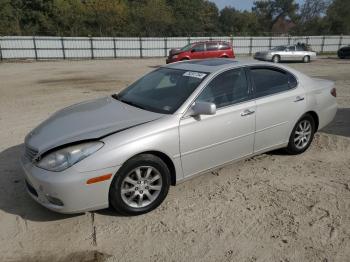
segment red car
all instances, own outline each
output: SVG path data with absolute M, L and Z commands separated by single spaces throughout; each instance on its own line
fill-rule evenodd
M 235 58 L 234 52 L 231 44 L 226 42 L 220 41 L 208 41 L 204 42 L 198 42 L 189 44 L 180 49 L 171 49 L 168 57 L 166 60 L 166 64 L 179 61 L 194 59 L 215 58 Z

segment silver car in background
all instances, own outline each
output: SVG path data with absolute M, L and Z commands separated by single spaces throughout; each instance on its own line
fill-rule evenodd
M 54 211 L 65 213 L 75 213 L 111 207 L 124 214 L 136 215 L 148 212 L 160 205 L 167 195 L 170 186 L 229 163 L 279 148 L 285 148 L 289 154 L 300 154 L 310 146 L 315 132 L 331 122 L 337 112 L 336 91 L 332 81 L 311 78 L 289 67 L 256 61 L 240 62 L 229 59 L 213 59 L 179 62 L 163 66 L 144 76 L 118 94 L 80 103 L 58 111 L 28 134 L 25 139 L 25 151 L 21 159 L 28 192 L 37 202 Z
M 256 52 L 254 56 L 255 59 L 260 60 L 267 61 L 271 61 L 275 63 L 278 63 L 282 61 L 301 61 L 305 63 L 309 63 L 310 61 L 315 59 L 317 55 L 314 51 L 308 49 L 306 45 L 302 44 L 296 44 L 298 45 L 284 46 L 278 46 L 267 51 Z

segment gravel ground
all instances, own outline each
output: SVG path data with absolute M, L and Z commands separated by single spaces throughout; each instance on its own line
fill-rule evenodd
M 22 147 L 23 138 L 31 129 L 58 109 L 80 101 L 103 96 L 119 90 L 140 76 L 164 63 L 164 59 L 75 61 L 0 63 L 0 261 L 193 261 L 349 261 L 350 250 L 350 61 L 326 56 L 310 64 L 291 63 L 291 66 L 312 76 L 334 80 L 337 86 L 339 110 L 333 123 L 317 134 L 311 148 L 303 155 L 289 156 L 279 152 L 273 152 L 235 163 L 217 171 L 198 177 L 172 188 L 165 202 L 156 210 L 146 215 L 135 217 L 124 217 L 107 210 L 71 216 L 56 214 L 41 207 L 27 196 L 18 160 Z

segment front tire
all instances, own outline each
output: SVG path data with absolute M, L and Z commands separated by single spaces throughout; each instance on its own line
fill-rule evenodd
M 309 63 L 310 61 L 310 56 L 304 56 L 303 59 L 304 64 L 305 63 Z
M 277 63 L 281 62 L 280 61 L 280 56 L 278 55 L 274 55 L 272 58 L 272 62 Z
M 294 127 L 290 136 L 288 145 L 286 149 L 286 150 L 289 154 L 293 154 L 293 155 L 302 153 L 308 149 L 313 139 L 315 131 L 315 122 L 312 116 L 308 114 L 299 119 L 299 120 Z
M 167 196 L 170 185 L 170 172 L 166 164 L 159 158 L 151 154 L 141 154 L 127 161 L 116 174 L 111 185 L 109 195 L 109 200 L 112 207 L 120 213 L 126 215 L 140 215 L 151 211 L 159 206 Z

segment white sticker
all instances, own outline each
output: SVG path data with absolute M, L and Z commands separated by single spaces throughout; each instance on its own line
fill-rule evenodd
M 206 75 L 205 73 L 201 73 L 197 72 L 188 71 L 184 73 L 183 76 L 193 77 L 201 79 L 205 77 Z

